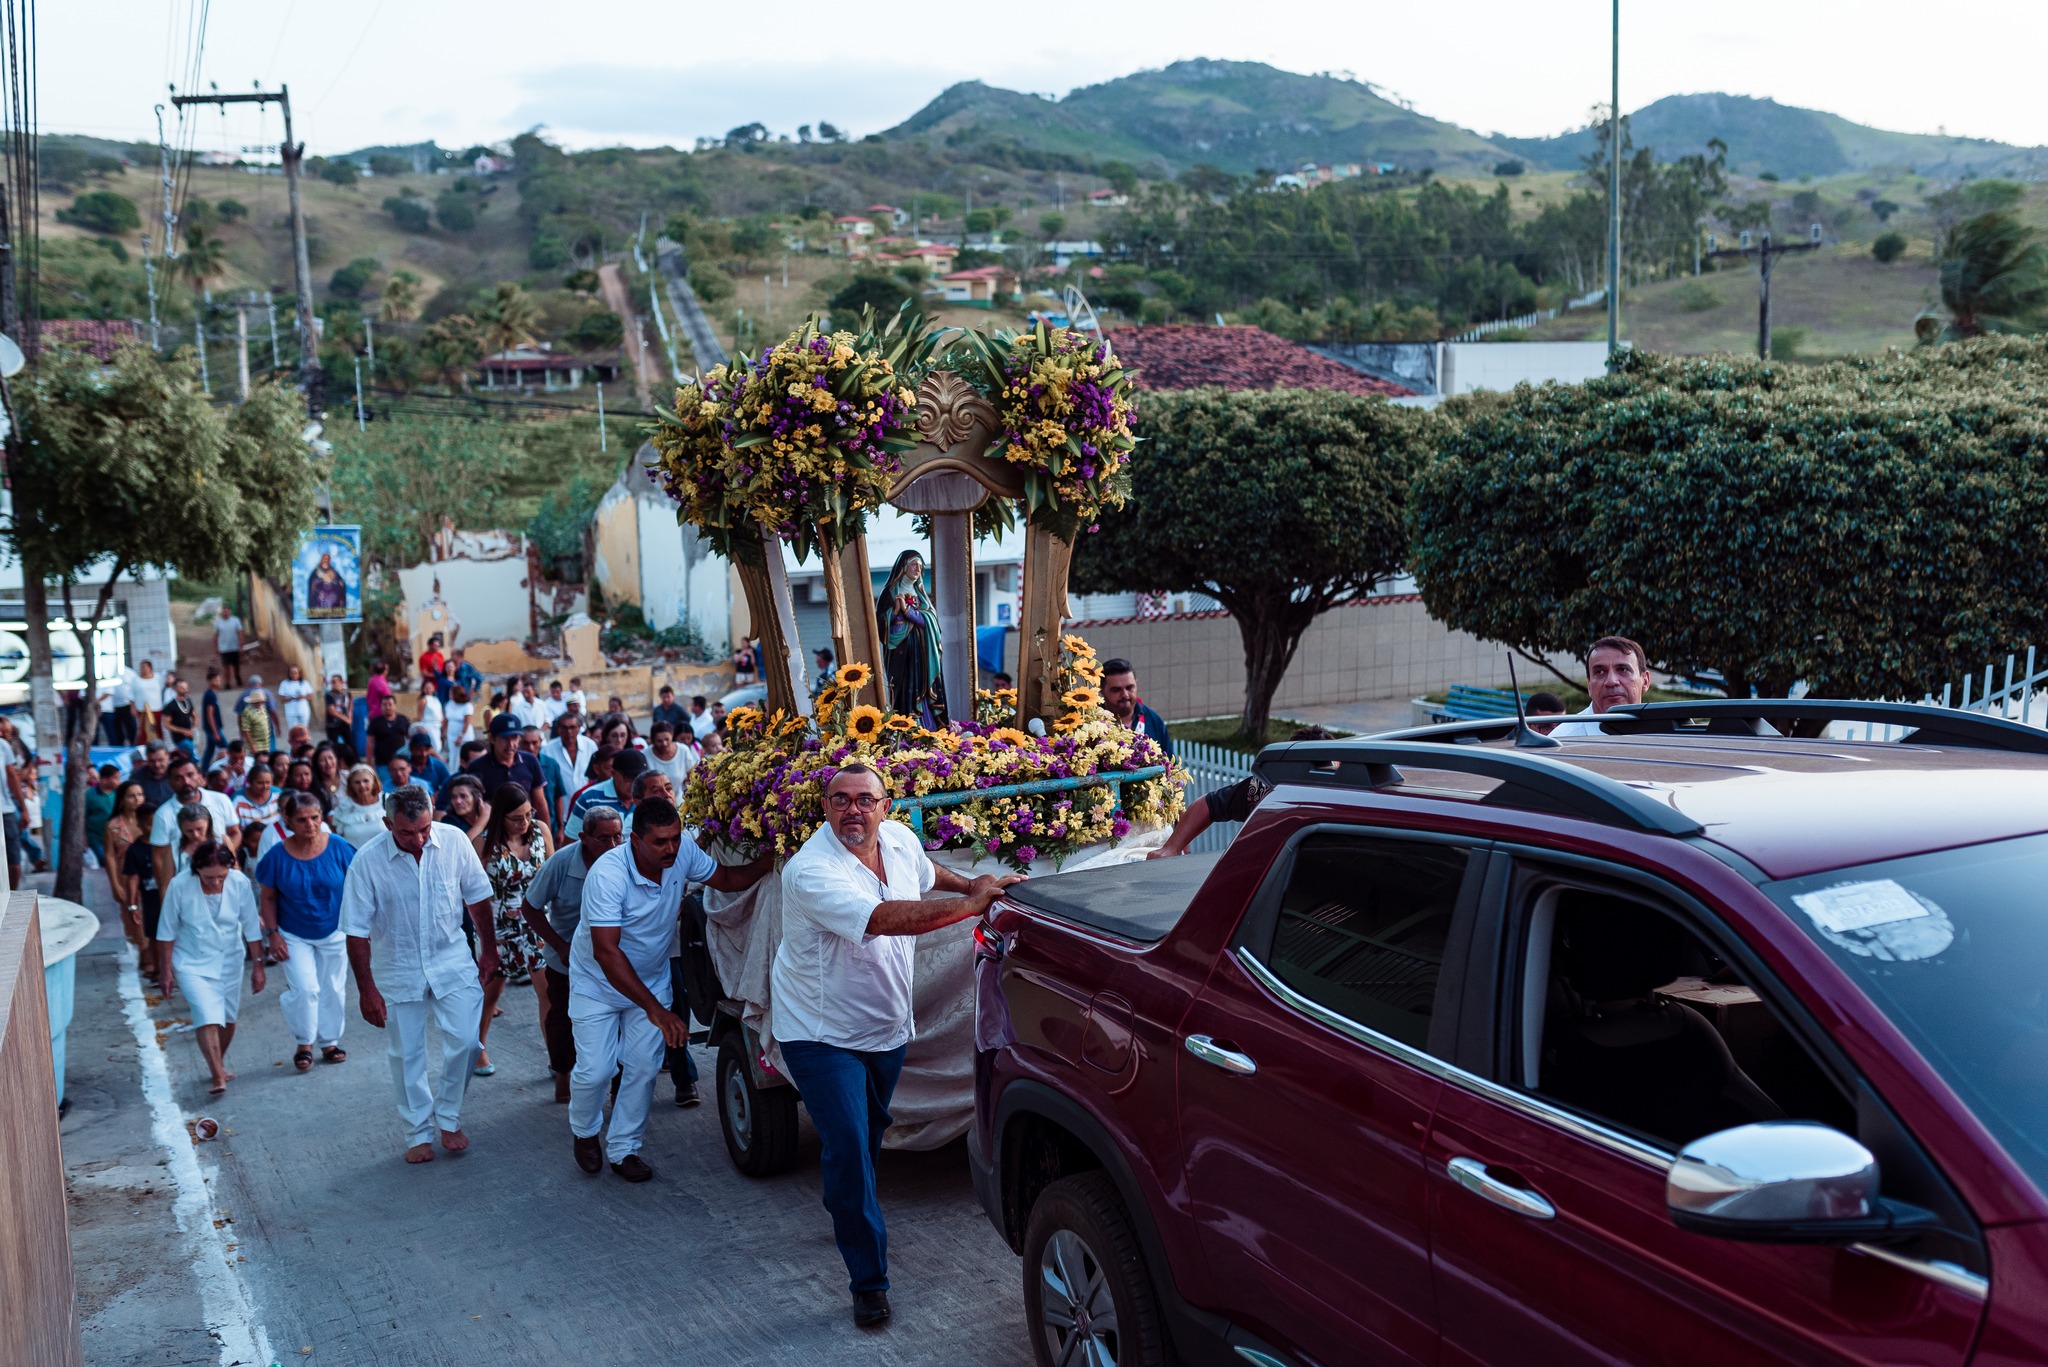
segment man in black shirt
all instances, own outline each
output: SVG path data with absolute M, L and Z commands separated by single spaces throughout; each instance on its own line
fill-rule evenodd
M 379 772 L 380 780 L 389 785 L 388 765 L 391 759 L 406 749 L 411 728 L 410 721 L 399 714 L 394 696 L 386 694 L 381 701 L 380 714 L 367 722 L 367 731 L 373 754 L 373 761 Z
M 536 817 L 543 825 L 553 828 L 544 778 L 537 756 L 518 748 L 525 723 L 509 712 L 503 712 L 491 719 L 488 736 L 489 749 L 464 768 L 463 772 L 473 775 L 482 782 L 487 801 L 505 782 L 517 782 L 526 788 Z
M 1177 856 L 1185 852 L 1193 840 L 1217 822 L 1244 822 L 1272 790 L 1271 786 L 1254 775 L 1211 792 L 1189 804 L 1162 847 L 1148 854 L 1147 859 Z M 1319 726 L 1310 725 L 1297 729 L 1291 741 L 1309 741 L 1337 739 L 1333 733 Z
M 161 721 L 169 740 L 187 754 L 197 758 L 194 743 L 197 726 L 197 710 L 189 696 L 189 683 L 180 678 L 175 684 L 173 693 L 166 699 L 161 710 Z

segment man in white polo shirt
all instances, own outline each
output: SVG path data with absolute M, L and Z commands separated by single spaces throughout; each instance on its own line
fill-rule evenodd
M 385 796 L 386 832 L 369 841 L 353 857 L 344 880 L 340 916 L 364 1021 L 389 1033 L 388 1055 L 401 1118 L 409 1130 L 406 1163 L 430 1162 L 435 1128 L 445 1151 L 458 1154 L 470 1146 L 460 1124 L 460 1110 L 478 1054 L 484 983 L 498 971 L 492 910 L 492 888 L 475 848 L 458 828 L 435 822 L 431 798 L 422 787 L 408 786 Z M 430 1015 L 442 1041 L 440 1078 L 430 1086 L 426 1034 Z M 466 908 L 478 937 L 478 956 L 472 960 L 462 924 Z
M 1016 875 L 967 877 L 933 864 L 908 826 L 888 819 L 889 799 L 878 772 L 852 762 L 833 775 L 825 790 L 826 822 L 785 865 L 782 940 L 772 970 L 772 1033 L 822 1140 L 823 1202 L 832 1216 L 836 1243 L 849 1272 L 855 1324 L 867 1328 L 889 1318 L 886 1233 L 876 1191 L 875 1163 L 890 1117 L 888 1107 L 914 1027 L 911 993 L 915 936 L 983 914 L 1002 889 L 1022 879 Z M 932 889 L 956 896 L 924 900 Z
M 670 950 L 687 884 L 701 883 L 732 893 L 753 886 L 769 869 L 771 856 L 744 867 L 720 866 L 683 833 L 680 816 L 672 802 L 653 797 L 634 806 L 630 841 L 599 856 L 584 877 L 580 920 L 569 953 L 569 1010 L 575 1045 L 569 1106 L 575 1161 L 584 1172 L 596 1175 L 608 1158 L 614 1173 L 631 1182 L 645 1182 L 655 1174 L 638 1153 L 666 1047 L 687 1048 L 689 1025 L 670 1010 Z M 600 1143 L 604 1100 L 615 1072 L 620 1074 L 608 1132 Z

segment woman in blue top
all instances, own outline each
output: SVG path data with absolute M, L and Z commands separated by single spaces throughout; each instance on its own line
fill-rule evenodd
M 355 851 L 347 841 L 331 836 L 323 820 L 320 801 L 311 793 L 287 790 L 280 800 L 278 818 L 291 833 L 262 856 L 256 869 L 261 919 L 273 958 L 280 963 L 289 984 L 280 997 L 283 1013 L 297 1045 L 293 1067 L 302 1072 L 311 1068 L 316 1044 L 326 1062 L 341 1063 L 347 1056 L 339 1044 L 345 1022 L 346 937 L 340 926 L 340 906 L 345 875 Z

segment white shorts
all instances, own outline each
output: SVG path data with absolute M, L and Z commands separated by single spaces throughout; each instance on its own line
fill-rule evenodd
M 242 982 L 239 972 L 223 979 L 175 967 L 177 987 L 184 996 L 192 1012 L 193 1024 L 223 1026 L 235 1023 L 237 1019 Z

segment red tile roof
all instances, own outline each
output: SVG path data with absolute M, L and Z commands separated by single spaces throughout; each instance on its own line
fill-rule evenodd
M 1112 330 L 1106 335 L 1119 359 L 1138 370 L 1137 384 L 1142 388 L 1177 391 L 1211 384 L 1231 389 L 1320 388 L 1362 395 L 1406 396 L 1412 391 L 1354 370 L 1254 326 L 1163 325 Z
M 110 361 L 117 347 L 124 342 L 140 339 L 136 324 L 126 320 L 46 319 L 39 324 L 40 339 L 43 346 L 65 345 L 90 351 L 99 361 Z

